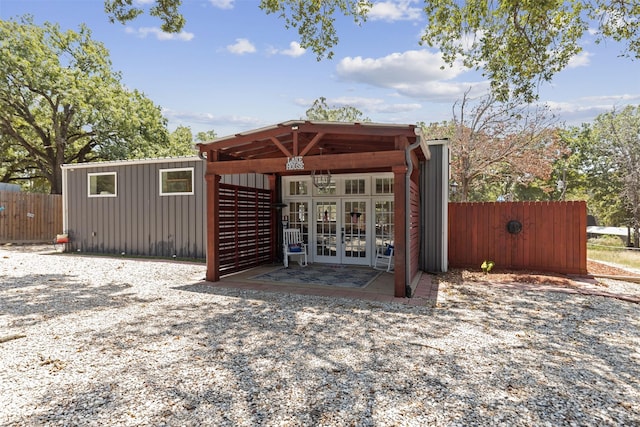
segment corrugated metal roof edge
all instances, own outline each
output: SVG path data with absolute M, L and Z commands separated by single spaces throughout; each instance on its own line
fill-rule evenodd
M 143 164 L 166 163 L 197 160 L 198 161 L 203 161 L 200 157 L 193 155 L 195 156 L 182 156 L 158 158 L 136 159 L 125 160 L 103 161 L 95 162 L 77 163 L 65 164 L 61 165 L 61 169 L 87 168 L 96 167 L 118 166 L 129 165 Z

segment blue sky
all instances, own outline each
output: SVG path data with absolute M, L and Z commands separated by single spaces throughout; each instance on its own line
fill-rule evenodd
M 159 21 L 145 15 L 126 25 L 109 23 L 102 0 L 0 0 L 0 18 L 5 20 L 31 13 L 36 23 L 56 22 L 64 29 L 76 29 L 84 22 L 92 31 L 92 38 L 103 43 L 110 51 L 113 69 L 121 72 L 124 85 L 141 91 L 162 108 L 171 130 L 180 125 L 189 126 L 193 132 L 212 130 L 222 136 L 302 117 L 316 98 L 325 97 L 330 106 L 353 105 L 375 122 L 411 124 L 420 121 L 428 123 L 451 119 L 452 104 L 471 86 L 477 94 L 486 89 L 487 83 L 480 74 L 460 68 L 441 70 L 438 50 L 422 48 L 418 43 L 425 20 L 420 1 L 402 0 L 376 2 L 368 21 L 358 28 L 351 20 L 342 19 L 337 23 L 340 40 L 333 59 L 318 62 L 314 53 L 299 48 L 297 31 L 285 29 L 284 22 L 275 15 L 267 15 L 259 9 L 257 0 L 183 0 L 182 11 L 187 21 L 183 34 L 167 35 L 159 31 Z M 583 40 L 584 52 L 572 60 L 572 65 L 540 89 L 540 102 L 548 104 L 562 122 L 572 125 L 590 121 L 600 113 L 640 102 L 639 62 L 619 57 L 622 48 L 614 42 L 596 45 L 594 36 L 587 34 Z

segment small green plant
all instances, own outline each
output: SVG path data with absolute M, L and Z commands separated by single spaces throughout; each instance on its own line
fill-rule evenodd
M 488 274 L 494 266 L 496 264 L 492 261 L 488 261 L 486 260 L 482 263 L 481 268 L 483 270 L 484 274 Z

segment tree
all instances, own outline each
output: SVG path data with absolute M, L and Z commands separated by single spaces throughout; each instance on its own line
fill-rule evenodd
M 50 184 L 50 193 L 62 193 L 61 164 L 97 160 L 150 157 L 168 145 L 168 133 L 160 109 L 140 92 L 127 90 L 120 82 L 120 75 L 112 71 L 108 52 L 101 43 L 93 41 L 89 30 L 82 25 L 77 33 L 71 30 L 63 32 L 57 25 L 46 23 L 41 27 L 34 25 L 30 17 L 24 17 L 20 22 L 0 20 L 0 144 L 4 154 L 0 163 L 3 181 L 13 181 L 28 178 L 42 178 Z
M 457 194 L 455 198 L 460 201 L 479 200 L 494 199 L 498 196 L 508 199 L 513 199 L 516 187 L 527 187 L 538 178 L 546 179 L 551 175 L 553 161 L 561 154 L 553 119 L 545 108 L 536 108 L 520 101 L 500 102 L 491 93 L 474 102 L 466 92 L 461 101 L 453 105 L 453 121 L 443 124 L 437 124 L 422 129 L 425 136 L 431 138 L 449 137 L 451 154 L 451 174 L 453 182 L 457 185 Z
M 613 197 L 618 197 L 623 201 L 627 217 L 627 225 L 633 228 L 635 237 L 634 246 L 639 247 L 640 225 L 640 106 L 627 106 L 623 110 L 602 114 L 597 117 L 593 125 L 593 136 L 597 152 L 605 161 L 606 170 L 604 171 L 610 181 L 619 184 L 619 191 L 612 194 Z
M 190 128 L 186 126 L 178 126 L 169 136 L 169 145 L 157 154 L 162 157 L 177 156 L 183 156 L 194 155 L 196 151 L 194 145 L 192 133 Z
M 440 49 L 446 62 L 451 66 L 458 61 L 470 68 L 483 70 L 499 100 L 506 101 L 510 96 L 521 97 L 528 101 L 535 99 L 537 86 L 543 81 L 550 81 L 557 72 L 565 68 L 573 57 L 581 51 L 580 40 L 585 33 L 596 27 L 599 42 L 611 39 L 625 44 L 624 55 L 640 58 L 640 28 L 637 24 L 640 17 L 640 9 L 635 1 L 585 0 L 553 1 L 487 0 L 426 0 L 423 5 L 427 20 L 421 43 Z M 334 23 L 339 15 L 353 18 L 358 25 L 364 22 L 372 5 L 370 1 L 350 0 L 304 1 L 299 0 L 261 0 L 259 7 L 269 14 L 274 13 L 284 20 L 286 28 L 298 29 L 301 47 L 311 49 L 319 60 L 333 55 L 333 49 L 339 41 Z M 179 32 L 186 22 L 180 11 L 181 0 L 155 0 L 148 13 L 162 20 L 162 30 L 169 32 Z M 143 9 L 133 6 L 131 0 L 105 0 L 105 10 L 112 21 L 127 22 L 144 13 Z
M 322 121 L 345 122 L 370 122 L 371 120 L 364 116 L 362 112 L 356 108 L 351 106 L 346 106 L 340 107 L 327 105 L 326 98 L 320 97 L 314 101 L 313 106 L 306 111 L 306 118 L 310 120 Z
M 212 140 L 216 138 L 217 136 L 215 131 L 214 130 L 211 130 L 207 131 L 202 131 L 197 133 L 196 136 L 196 141 L 201 142 L 207 142 Z

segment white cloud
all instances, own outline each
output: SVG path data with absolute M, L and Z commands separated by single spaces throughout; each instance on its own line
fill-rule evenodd
M 375 2 L 367 15 L 369 19 L 374 20 L 396 21 L 405 20 L 419 20 L 422 16 L 422 10 L 419 8 L 410 6 L 416 1 L 407 0 L 402 1 L 387 1 Z
M 590 58 L 594 55 L 588 52 L 584 51 L 572 57 L 569 61 L 567 65 L 567 68 L 574 68 L 591 65 L 590 64 Z
M 197 124 L 210 126 L 212 128 L 219 125 L 230 126 L 235 126 L 240 128 L 249 129 L 264 125 L 264 121 L 254 117 L 231 115 L 217 115 L 209 113 L 186 111 L 175 111 L 167 108 L 163 108 L 162 113 L 170 122 L 180 124 Z
M 126 33 L 136 35 L 141 38 L 145 38 L 150 35 L 155 37 L 158 40 L 164 41 L 168 40 L 191 41 L 194 37 L 195 34 L 183 31 L 179 33 L 168 33 L 163 31 L 157 27 L 141 27 L 137 29 L 132 27 L 126 27 L 125 30 Z
M 294 41 L 293 41 L 289 44 L 289 48 L 281 51 L 276 50 L 275 53 L 277 53 L 288 56 L 294 57 L 298 57 L 306 53 L 306 49 L 302 48 L 298 42 Z
M 235 0 L 209 0 L 210 4 L 215 7 L 220 9 L 224 9 L 228 10 L 229 9 L 233 9 Z
M 459 64 L 450 67 L 443 62 L 440 55 L 426 50 L 412 50 L 401 53 L 395 53 L 379 58 L 348 57 L 341 60 L 337 67 L 337 75 L 344 80 L 367 84 L 374 86 L 394 89 L 400 94 L 409 97 L 434 101 L 449 101 L 457 99 L 470 87 L 474 88 L 474 92 L 484 92 L 489 85 L 485 82 L 449 82 L 469 70 Z
M 337 67 L 337 72 L 340 77 L 345 80 L 357 81 L 385 87 L 390 87 L 399 82 L 411 83 L 454 78 L 463 72 L 463 67 L 447 67 L 440 55 L 432 53 L 426 50 L 411 50 L 401 53 L 393 53 L 384 57 L 378 58 L 347 57 L 341 60 Z
M 636 105 L 640 103 L 640 94 L 624 94 L 620 95 L 613 95 L 584 97 L 569 101 L 560 102 L 552 101 L 547 101 L 546 104 L 550 109 L 554 113 L 565 123 L 571 125 L 576 125 L 593 121 L 598 115 L 612 111 L 614 108 L 619 109 L 627 105 Z
M 226 47 L 229 52 L 240 55 L 257 52 L 255 47 L 248 39 L 242 38 L 236 39 L 236 44 L 229 45 Z

